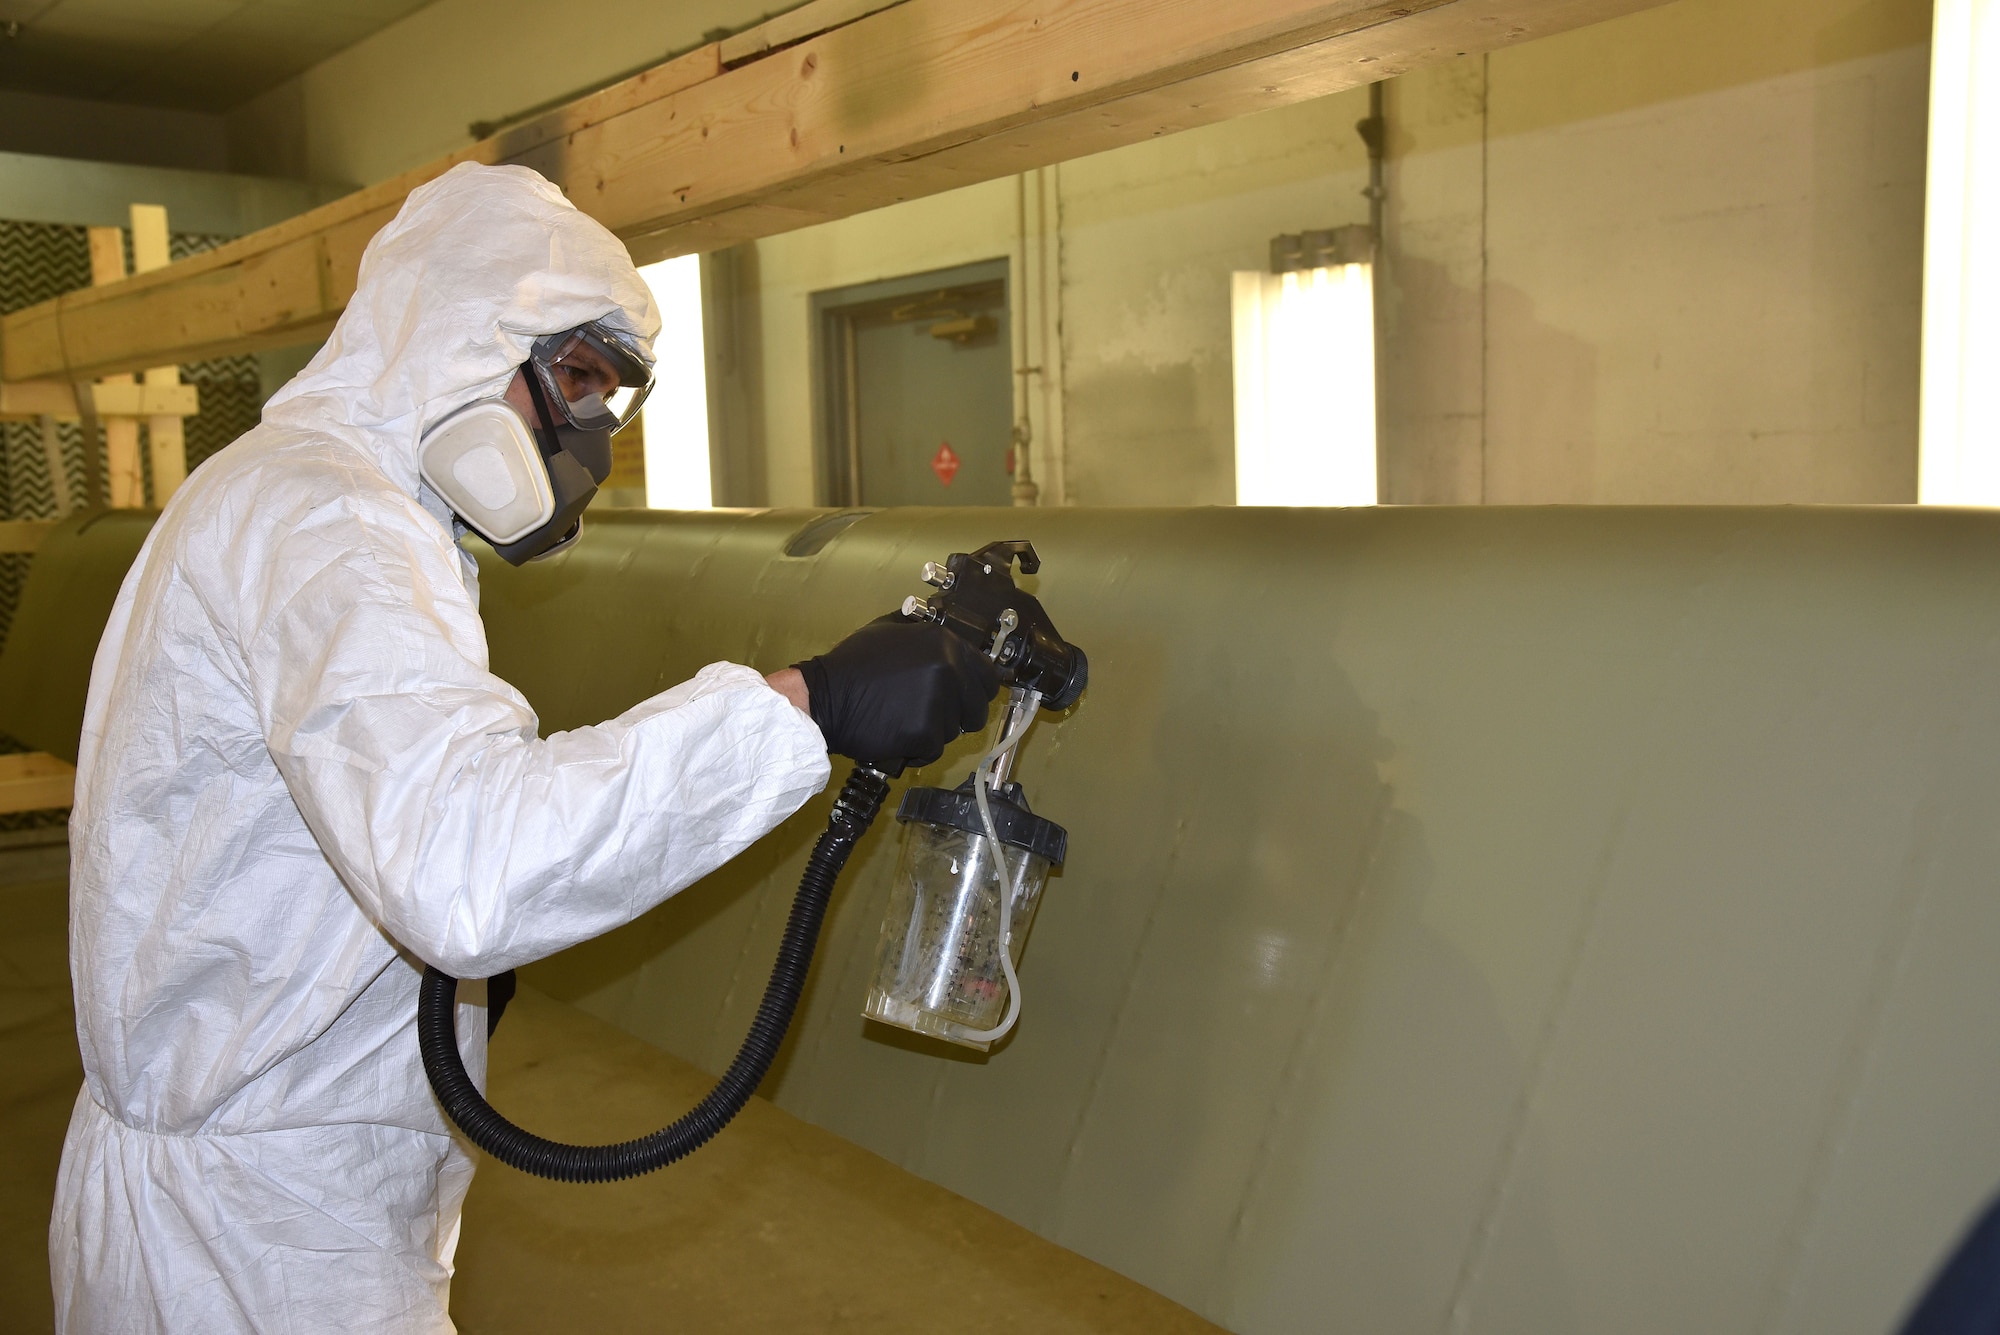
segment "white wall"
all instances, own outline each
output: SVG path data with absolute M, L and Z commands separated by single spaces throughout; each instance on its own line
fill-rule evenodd
M 1392 83 L 1382 420 L 1386 500 L 1454 503 L 1906 502 L 1914 499 L 1928 6 L 1923 0 L 1685 0 L 1675 5 L 1501 53 L 1423 71 Z M 1365 155 L 1353 128 L 1367 104 L 1358 91 L 1064 164 L 1051 173 L 1059 222 L 1059 460 L 1035 456 L 1047 499 L 1084 504 L 1227 504 L 1233 495 L 1229 271 L 1263 266 L 1274 234 L 1365 220 Z M 1011 188 L 990 185 L 760 242 L 769 499 L 778 504 L 810 501 L 811 423 L 805 313 L 810 292 L 1005 252 L 1017 232 Z
M 812 292 L 1007 256 L 1013 249 L 1016 180 L 1008 178 L 900 205 L 871 214 L 771 238 L 755 244 L 757 285 L 745 298 L 757 302 L 761 347 L 768 502 L 777 505 L 815 504 L 813 461 L 812 346 L 809 305 Z
M 596 0 L 575 13 L 532 0 L 437 0 L 231 113 L 237 168 L 368 185 L 467 145 L 470 123 L 505 117 L 653 64 L 668 55 L 700 44 L 704 33 L 716 27 L 739 28 L 784 5 L 781 0 L 677 0 L 673 5 L 637 0 Z
M 1390 103 L 1400 140 L 1391 178 L 1392 309 L 1386 413 L 1394 494 L 1398 499 L 1527 503 L 1900 502 L 1914 500 L 1929 9 L 1928 0 L 1686 0 L 1673 6 L 1401 80 Z
M 281 222 L 343 193 L 336 187 L 317 186 L 301 181 L 0 152 L 0 219 L 87 226 L 127 226 L 134 200 L 166 206 L 173 231 L 236 236 Z
M 1391 137 L 1381 370 L 1385 500 L 1407 502 L 1900 502 L 1914 499 L 1929 0 L 1684 0 L 1613 22 L 1416 73 L 1389 85 Z M 1226 504 L 1234 493 L 1228 272 L 1262 266 L 1273 234 L 1363 220 L 1365 155 L 1352 127 L 1366 107 L 1358 91 L 1085 159 L 756 243 L 741 270 L 755 334 L 759 499 L 788 504 L 813 500 L 808 299 L 813 291 L 1010 254 L 1029 300 L 1028 404 L 1044 501 L 1080 504 Z M 278 89 L 236 119 L 299 120 L 297 171 L 319 179 L 376 180 L 465 144 L 468 121 L 506 115 L 759 16 L 740 0 L 663 7 L 609 0 L 590 15 L 609 42 L 536 41 L 547 15 L 522 0 L 442 0 Z
M 1068 163 L 1062 169 L 1067 463 L 1071 504 L 1227 504 L 1234 500 L 1230 273 L 1269 268 L 1269 241 L 1277 234 L 1367 221 L 1367 156 L 1353 125 L 1368 113 L 1365 89 Z
M 12 89 L 0 89 L 0 151 L 87 161 L 216 172 L 230 170 L 228 138 L 224 116 L 180 109 L 132 105 Z
M 755 242 L 770 504 L 813 504 L 809 300 L 818 291 L 1001 256 L 1014 260 L 1016 320 L 1023 286 L 1030 300 L 1027 366 L 1046 369 L 1029 378 L 1034 470 L 1046 500 L 1072 504 L 1202 504 L 1234 500 L 1229 273 L 1266 265 L 1274 233 L 1365 220 L 1366 157 L 1351 127 L 1366 110 L 1366 92 L 1356 92 L 1065 164 L 1028 177 L 1026 210 L 1014 177 Z M 1044 255 L 1039 236 L 1043 220 L 1060 234 Z M 1042 383 L 1059 388 L 1059 403 L 1045 404 Z

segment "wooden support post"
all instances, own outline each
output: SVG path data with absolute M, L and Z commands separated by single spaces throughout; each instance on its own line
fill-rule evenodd
M 73 385 L 53 379 L 0 384 L 0 421 L 34 421 L 46 416 L 61 420 L 77 420 L 88 412 L 101 417 L 116 415 L 147 417 L 161 415 L 188 417 L 199 412 L 199 397 L 196 385 L 176 383 L 171 384 L 105 383 L 84 386 L 84 396 L 80 402 Z
M 137 417 L 109 416 L 103 418 L 110 507 L 115 508 L 142 508 L 144 504 L 143 475 L 139 450 L 139 423 Z M 88 231 L 93 286 L 103 286 L 121 281 L 126 277 L 123 230 L 115 227 L 91 227 Z M 102 378 L 106 385 L 134 385 L 135 377 L 129 373 Z M 94 441 L 86 439 L 86 456 L 93 454 Z M 89 500 L 93 505 L 100 499 L 94 494 Z
M 45 415 L 59 419 L 74 420 L 79 416 L 77 401 L 71 385 L 66 380 L 45 379 L 11 383 L 0 383 L 0 420 L 35 420 Z
M 152 474 L 154 506 L 162 508 L 187 475 L 183 418 L 172 414 L 153 414 L 145 418 Z M 133 204 L 130 209 L 133 241 L 134 273 L 144 274 L 166 267 L 171 261 L 167 211 L 162 205 Z M 142 381 L 148 388 L 181 384 L 178 366 L 147 368 Z

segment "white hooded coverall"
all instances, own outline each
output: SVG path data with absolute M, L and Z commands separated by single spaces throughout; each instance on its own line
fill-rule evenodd
M 420 482 L 415 456 L 422 431 L 465 403 L 500 395 L 534 339 L 602 317 L 650 340 L 659 318 L 621 243 L 532 171 L 464 164 L 418 190 L 366 250 L 355 294 L 323 351 L 267 407 L 261 425 L 194 472 L 152 531 L 120 591 L 92 669 L 73 816 L 71 961 L 85 1080 L 67 1135 L 50 1233 L 59 1332 L 438 1332 L 452 1329 L 446 1310 L 460 1205 L 472 1172 L 425 1082 L 414 1028 L 422 961 L 474 980 L 541 957 L 627 922 L 744 849 L 825 785 L 829 765 L 819 730 L 750 668 L 722 663 L 606 723 L 541 739 L 527 700 L 489 671 L 471 560 L 455 546 L 451 515 Z M 460 1039 L 476 1077 L 484 1072 L 484 1012 L 461 1005 Z

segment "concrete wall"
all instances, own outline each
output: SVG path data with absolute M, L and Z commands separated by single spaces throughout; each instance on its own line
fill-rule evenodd
M 812 359 L 816 353 L 808 306 L 812 292 L 1011 255 L 1014 249 L 1017 180 L 1010 178 L 920 200 L 845 222 L 806 229 L 756 243 L 737 299 L 756 304 L 757 346 L 740 351 L 760 361 L 767 494 L 754 500 L 783 505 L 815 504 Z
M 1929 0 L 1681 0 L 1626 19 L 1409 75 L 1387 89 L 1391 126 L 1382 362 L 1383 498 L 1394 502 L 1905 502 L 1914 500 Z M 1229 271 L 1262 266 L 1273 234 L 1364 220 L 1365 156 L 1352 128 L 1367 104 L 1357 91 L 760 242 L 731 256 L 735 355 L 751 369 L 730 385 L 745 504 L 813 502 L 810 293 L 1003 254 L 1014 259 L 1024 402 L 1043 501 L 1078 504 L 1222 504 L 1234 499 Z M 265 172 L 371 182 L 466 143 L 468 122 L 505 116 L 760 16 L 741 0 L 662 7 L 612 0 L 592 16 L 616 43 L 527 42 L 545 16 L 524 0 L 441 0 L 255 102 L 231 118 L 236 150 L 264 134 Z
M 303 181 L 0 152 L 0 217 L 12 221 L 89 226 L 129 226 L 129 208 L 135 201 L 163 205 L 176 232 L 236 236 L 275 224 L 345 193 L 341 187 L 313 185 Z
M 1923 0 L 1685 0 L 1658 10 L 1500 53 L 1419 72 L 1391 83 L 1382 420 L 1385 500 L 1413 503 L 1907 502 L 1914 500 L 1929 5 Z M 1037 432 L 1036 468 L 1049 498 L 1082 505 L 1227 503 L 1234 498 L 1229 271 L 1262 267 L 1273 234 L 1365 220 L 1366 157 L 1352 126 L 1368 109 L 1359 91 L 1072 162 L 1043 174 L 1055 192 L 1060 420 Z M 811 408 L 804 376 L 809 292 L 1018 248 L 1012 192 L 988 186 L 758 242 L 771 502 L 810 504 Z
M 230 169 L 227 124 L 221 115 L 169 108 L 138 106 L 0 88 L 0 151 L 103 162 L 218 172 Z
M 439 0 L 318 64 L 229 115 L 237 169 L 370 184 L 465 146 L 471 122 L 502 119 L 656 63 L 669 54 L 697 46 L 711 29 L 745 27 L 769 11 L 793 7 L 787 0 L 679 0 L 671 5 L 638 0 L 594 0 L 582 25 L 538 0 Z
M 1384 414 L 1391 499 L 1446 502 L 1901 502 L 1914 501 L 1929 13 L 1926 0 L 1685 0 L 1655 11 L 1404 79 L 1393 87 L 1389 295 Z

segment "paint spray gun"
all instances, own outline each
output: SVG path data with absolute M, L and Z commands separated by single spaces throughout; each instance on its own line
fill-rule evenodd
M 905 795 L 897 817 L 909 827 L 891 892 L 864 1014 L 872 1019 L 984 1051 L 1011 1030 L 1020 1012 L 1020 991 L 1016 970 L 1048 872 L 1065 859 L 1067 834 L 1063 827 L 1031 811 L 1021 785 L 1010 780 L 1014 759 L 1040 708 L 1058 712 L 1074 704 L 1088 681 L 1086 654 L 1062 638 L 1037 599 L 1017 586 L 1009 569 L 1016 559 L 1023 574 L 1037 573 L 1040 561 L 1029 542 L 997 542 L 925 567 L 924 579 L 938 590 L 927 599 L 908 598 L 903 614 L 929 620 L 983 648 L 1009 692 L 996 740 L 957 788 L 912 788 Z
M 1016 966 L 1048 872 L 1065 858 L 1067 832 L 1031 811 L 1020 784 L 1009 779 L 1018 748 L 1040 710 L 1060 711 L 1075 703 L 1088 681 L 1084 651 L 1062 639 L 1037 599 L 1016 586 L 1011 567 L 1033 575 L 1041 564 L 1029 542 L 1001 541 L 925 566 L 924 577 L 938 592 L 906 600 L 903 610 L 965 638 L 985 651 L 1009 694 L 996 740 L 957 789 L 917 788 L 907 792 L 897 817 L 910 827 L 893 885 L 864 1014 L 873 1019 L 985 1051 L 1012 1028 L 1021 1010 Z M 489 1104 L 463 1067 L 454 1030 L 458 980 L 430 966 L 420 988 L 417 1036 L 427 1075 L 444 1112 L 475 1144 L 504 1163 L 539 1176 L 574 1182 L 619 1180 L 656 1170 L 693 1152 L 728 1124 L 753 1093 L 775 1059 L 801 995 L 835 881 L 888 794 L 889 774 L 864 762 L 851 771 L 808 860 L 756 1018 L 725 1074 L 695 1108 L 657 1132 L 617 1144 L 584 1146 L 547 1140 L 514 1125 Z

